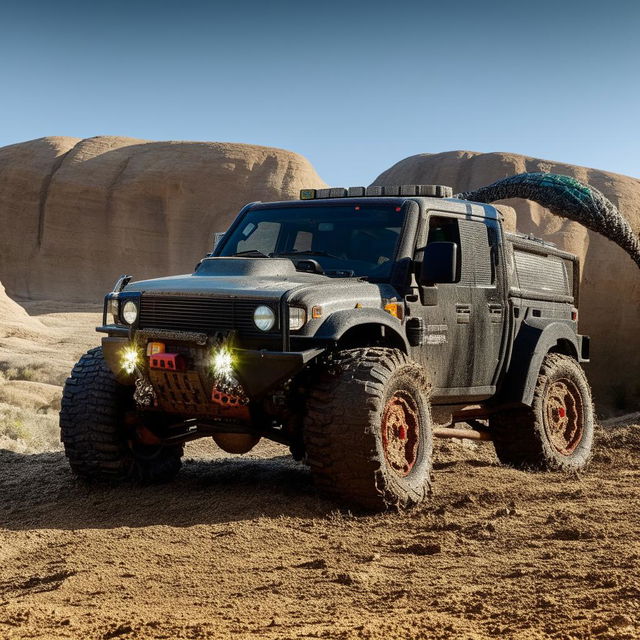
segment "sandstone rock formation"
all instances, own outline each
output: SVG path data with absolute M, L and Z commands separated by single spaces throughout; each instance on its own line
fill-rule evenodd
M 214 231 L 223 231 L 245 203 L 257 200 L 272 200 L 296 198 L 300 188 L 325 186 L 307 160 L 297 154 L 279 149 L 240 144 L 193 142 L 148 142 L 126 138 L 105 136 L 86 139 L 50 137 L 0 148 L 0 277 L 10 294 L 35 299 L 98 300 L 109 289 L 120 274 L 126 272 L 139 279 L 191 271 L 196 262 L 210 249 Z
M 553 215 L 535 203 L 525 201 L 503 201 L 517 210 L 517 230 L 544 238 L 578 255 L 582 263 L 582 278 L 580 312 L 580 330 L 592 336 L 592 363 L 587 369 L 598 400 L 621 406 L 637 406 L 640 401 L 640 272 L 625 252 L 612 242 L 574 222 Z M 380 175 L 372 184 L 379 185 L 433 183 L 450 185 L 458 192 L 477 188 L 512 174 L 542 171 L 570 175 L 599 189 L 613 202 L 626 217 L 636 233 L 640 233 L 640 180 L 612 173 L 507 153 L 481 153 L 465 151 L 455 151 L 436 154 L 421 154 L 404 159 Z
M 35 318 L 31 317 L 21 306 L 7 295 L 2 283 L 0 283 L 0 339 L 9 337 L 28 338 L 41 335 L 46 333 L 46 327 Z

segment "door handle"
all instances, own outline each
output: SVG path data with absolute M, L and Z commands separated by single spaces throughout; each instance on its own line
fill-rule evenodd
M 488 308 L 490 317 L 492 323 L 499 323 L 502 321 L 503 311 L 503 306 L 496 304 L 488 304 Z

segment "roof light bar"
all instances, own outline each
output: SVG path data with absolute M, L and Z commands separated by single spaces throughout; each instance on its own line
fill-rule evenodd
M 414 196 L 448 198 L 453 197 L 453 188 L 443 185 L 393 185 L 381 186 L 375 185 L 370 187 L 357 186 L 346 188 L 338 187 L 319 189 L 301 189 L 300 194 L 300 200 L 352 197 L 381 197 Z

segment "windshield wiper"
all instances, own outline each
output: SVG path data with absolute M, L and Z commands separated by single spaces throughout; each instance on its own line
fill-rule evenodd
M 256 249 L 251 249 L 253 250 L 248 250 L 239 252 L 232 254 L 232 257 L 252 257 L 269 258 L 270 256 Z
M 325 251 L 312 251 L 314 250 L 302 251 L 295 250 L 291 251 L 270 254 L 275 257 L 284 256 L 311 256 L 328 257 L 340 260 L 342 259 L 340 257 Z

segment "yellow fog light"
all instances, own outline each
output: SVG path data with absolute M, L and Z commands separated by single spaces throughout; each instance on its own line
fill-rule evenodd
M 217 378 L 225 379 L 229 379 L 233 373 L 234 357 L 231 351 L 226 347 L 221 347 L 212 353 L 211 362 L 212 371 Z
M 133 374 L 137 366 L 140 362 L 140 354 L 138 349 L 134 346 L 131 345 L 124 348 L 121 353 L 121 365 L 123 370 L 128 374 Z

